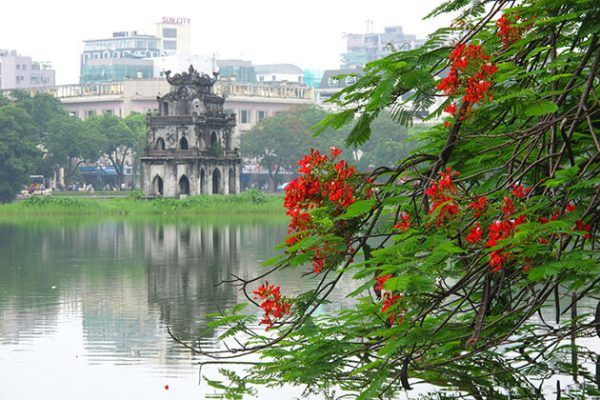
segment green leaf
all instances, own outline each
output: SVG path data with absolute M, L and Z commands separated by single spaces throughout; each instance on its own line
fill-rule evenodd
M 349 206 L 347 210 L 344 214 L 339 217 L 342 219 L 350 219 L 366 213 L 372 209 L 376 202 L 374 199 L 370 199 L 366 200 L 360 200 Z
M 526 116 L 539 116 L 552 113 L 558 111 L 558 106 L 554 103 L 547 100 L 543 100 L 538 102 L 531 104 L 526 107 L 524 112 Z

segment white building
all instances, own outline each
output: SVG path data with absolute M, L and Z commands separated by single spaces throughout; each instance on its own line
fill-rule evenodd
M 162 17 L 161 22 L 153 23 L 145 28 L 146 33 L 154 36 L 160 38 L 159 47 L 162 54 L 170 55 L 175 54 L 191 54 L 191 19 L 186 17 Z
M 55 85 L 55 71 L 49 62 L 44 62 L 32 61 L 32 57 L 22 56 L 14 50 L 0 50 L 0 89 L 24 89 L 53 86 Z

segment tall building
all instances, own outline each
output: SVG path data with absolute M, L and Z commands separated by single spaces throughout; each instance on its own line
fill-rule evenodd
M 147 33 L 156 37 L 159 38 L 158 46 L 162 55 L 185 54 L 191 54 L 191 18 L 162 17 L 161 21 L 150 25 L 146 30 Z
M 234 59 L 226 59 L 224 60 L 218 60 L 217 64 L 220 76 L 220 79 L 233 82 L 246 83 L 257 83 L 255 68 L 250 61 Z
M 147 79 L 153 77 L 153 61 L 149 58 L 160 56 L 161 52 L 159 48 L 160 39 L 151 35 L 140 34 L 136 31 L 124 32 L 114 32 L 111 38 L 84 40 L 84 50 L 81 57 L 80 83 L 119 81 L 130 79 Z
M 0 89 L 24 89 L 40 87 L 47 87 L 55 85 L 55 71 L 49 62 L 45 62 L 33 61 L 31 57 L 26 56 L 22 56 L 14 50 L 0 50 Z
M 369 62 L 383 58 L 394 51 L 415 49 L 423 45 L 424 40 L 415 38 L 417 35 L 405 34 L 401 26 L 389 26 L 384 28 L 384 33 L 378 33 L 347 34 L 347 52 L 342 54 L 342 69 L 361 69 Z

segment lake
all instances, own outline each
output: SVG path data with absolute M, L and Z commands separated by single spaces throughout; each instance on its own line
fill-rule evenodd
M 265 271 L 262 262 L 277 253 L 273 249 L 287 233 L 286 219 L 218 218 L 198 218 L 192 221 L 58 220 L 52 218 L 0 224 L 0 400 L 45 398 L 76 399 L 129 399 L 202 398 L 213 390 L 199 383 L 198 357 L 169 338 L 167 327 L 184 340 L 200 339 L 203 349 L 219 348 L 218 332 L 207 336 L 205 330 L 209 315 L 245 300 L 237 288 L 219 282 L 234 275 L 249 277 Z M 311 285 L 311 280 L 301 279 L 302 270 L 280 272 L 274 279 L 281 283 L 283 293 L 297 293 Z M 272 395 L 265 390 L 259 398 L 268 398 Z M 212 374 L 205 366 L 202 374 Z M 340 296 L 338 307 L 345 303 Z
M 169 338 L 168 328 L 186 342 L 197 341 L 205 350 L 224 348 L 218 338 L 219 332 L 206 332 L 209 315 L 245 300 L 238 288 L 220 282 L 235 275 L 248 278 L 264 272 L 263 261 L 278 253 L 273 248 L 282 241 L 287 232 L 286 219 L 239 217 L 235 218 L 198 217 L 184 220 L 113 220 L 91 219 L 75 220 L 50 218 L 0 223 L 0 400 L 57 399 L 201 399 L 214 392 L 199 377 L 199 357 Z M 283 294 L 292 296 L 315 286 L 315 281 L 301 275 L 311 269 L 307 266 L 280 272 L 269 278 L 270 282 L 281 285 Z M 344 292 L 335 292 L 325 310 L 346 307 L 350 304 L 344 295 L 359 285 L 346 276 L 340 285 Z M 283 391 L 260 389 L 257 399 L 290 399 L 300 395 L 301 389 L 287 388 Z M 550 396 L 558 379 L 568 388 L 571 378 L 555 376 L 543 385 Z M 580 344 L 597 351 L 599 347 L 596 339 L 583 339 Z M 203 367 L 202 374 L 217 378 L 217 366 Z M 427 385 L 406 398 L 434 389 Z M 584 361 L 582 367 L 593 373 L 595 367 Z M 252 310 L 259 317 L 260 309 Z

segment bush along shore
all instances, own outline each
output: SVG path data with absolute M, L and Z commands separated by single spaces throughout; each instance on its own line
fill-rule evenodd
M 22 201 L 0 205 L 0 216 L 17 215 L 202 215 L 219 213 L 224 215 L 231 214 L 261 214 L 284 215 L 284 211 L 282 197 L 278 195 L 268 195 L 256 190 L 250 190 L 237 195 L 217 195 L 211 196 L 205 195 L 180 198 L 166 198 L 144 199 L 139 194 L 135 193 L 127 197 L 105 198 L 96 198 L 54 195 L 46 196 L 34 196 Z

